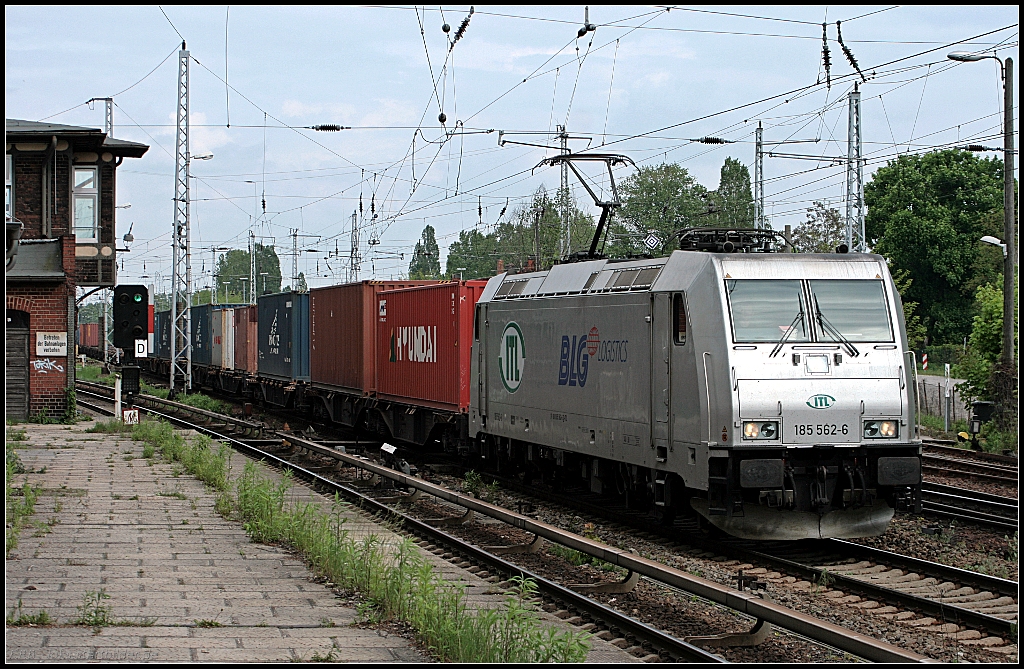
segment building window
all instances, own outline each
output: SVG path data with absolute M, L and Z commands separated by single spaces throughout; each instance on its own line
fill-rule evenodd
M 73 192 L 74 204 L 74 233 L 78 242 L 98 242 L 98 171 L 96 167 L 75 167 Z
M 13 218 L 14 214 L 13 209 L 13 158 L 10 154 L 6 154 L 5 181 L 5 214 L 8 219 Z

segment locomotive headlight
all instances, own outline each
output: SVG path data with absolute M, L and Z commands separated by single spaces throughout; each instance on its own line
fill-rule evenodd
M 863 436 L 868 439 L 887 438 L 895 438 L 898 434 L 898 429 L 897 422 L 893 420 L 882 420 L 880 421 L 867 421 L 864 423 Z
M 750 440 L 769 440 L 776 439 L 778 434 L 778 424 L 775 422 L 748 421 L 743 423 L 743 438 Z

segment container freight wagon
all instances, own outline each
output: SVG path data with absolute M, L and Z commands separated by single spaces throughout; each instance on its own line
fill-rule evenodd
M 310 376 L 314 391 L 310 398 L 315 412 L 323 410 L 330 420 L 354 427 L 360 420 L 367 400 L 376 390 L 376 323 L 379 307 L 377 297 L 384 291 L 434 284 L 438 281 L 364 281 L 310 290 Z
M 254 376 L 257 371 L 258 350 L 257 341 L 258 308 L 254 305 L 237 307 L 233 310 L 234 326 L 233 334 L 234 338 L 234 363 L 233 368 L 235 372 L 243 375 Z
M 308 382 L 310 378 L 309 351 L 309 293 L 287 292 L 258 297 L 258 358 L 257 369 L 264 401 L 276 406 L 285 407 L 293 406 L 295 392 L 299 389 L 295 382 Z
M 163 360 L 169 360 L 170 352 L 171 314 L 169 310 L 166 311 L 156 312 L 154 318 L 154 325 L 156 357 Z
M 79 347 L 99 349 L 99 323 L 84 323 L 80 325 Z
M 215 328 L 214 345 L 215 360 L 219 360 L 219 365 L 222 370 L 230 371 L 234 369 L 234 307 L 227 307 L 220 310 L 219 329 Z
M 440 439 L 447 449 L 453 449 L 458 441 L 464 441 L 468 424 L 466 413 L 470 402 L 470 375 L 475 305 L 486 285 L 486 281 L 454 281 L 427 286 L 382 292 L 378 295 L 378 312 L 376 322 L 376 395 L 379 409 L 376 413 L 396 438 L 423 445 L 430 439 Z
M 257 343 L 256 338 L 257 306 L 236 305 L 222 308 L 215 314 L 213 353 L 213 357 L 219 366 L 216 382 L 217 387 L 229 394 L 246 396 L 250 395 L 249 378 L 255 375 L 257 363 Z
M 213 335 L 212 328 L 212 305 L 205 305 L 192 306 L 190 311 L 191 329 L 192 363 L 193 367 L 207 367 L 211 364 Z M 192 379 L 194 384 L 196 379 Z

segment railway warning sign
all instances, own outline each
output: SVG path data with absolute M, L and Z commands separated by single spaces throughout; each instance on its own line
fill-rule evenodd
M 36 332 L 36 356 L 46 356 L 63 357 L 67 355 L 68 345 L 68 337 L 67 332 Z
M 139 409 L 135 408 L 122 410 L 122 423 L 129 425 L 137 425 L 140 421 Z

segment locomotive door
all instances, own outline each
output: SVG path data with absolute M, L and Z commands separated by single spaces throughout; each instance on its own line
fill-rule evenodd
M 659 461 L 664 461 L 671 442 L 671 369 L 670 358 L 672 323 L 670 303 L 670 295 L 655 293 L 652 297 L 651 322 L 651 416 L 652 440 Z
M 478 400 L 477 410 L 481 416 L 488 416 L 487 399 L 487 385 L 486 370 L 488 369 L 487 348 L 488 335 L 487 328 L 487 304 L 477 304 L 474 329 L 477 358 L 477 380 L 478 386 L 477 390 Z

